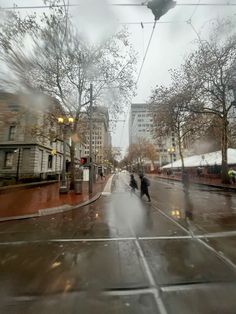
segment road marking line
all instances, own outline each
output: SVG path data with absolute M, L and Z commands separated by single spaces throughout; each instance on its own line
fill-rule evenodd
M 206 233 L 202 235 L 197 236 L 200 238 L 210 238 L 225 237 L 236 236 L 236 231 L 222 231 L 222 232 Z
M 152 288 L 145 288 L 141 289 L 132 289 L 118 290 L 106 291 L 102 292 L 103 295 L 114 296 L 124 296 L 133 295 L 148 294 L 146 293 L 154 294 L 156 289 Z
M 102 193 L 100 193 L 104 196 L 107 196 L 111 194 L 112 180 L 114 176 L 114 173 L 108 180 Z
M 190 235 L 185 235 L 183 236 L 164 236 L 136 237 L 132 237 L 106 238 L 84 238 L 58 239 L 53 239 L 37 240 L 27 241 L 29 240 L 19 241 L 12 241 L 0 242 L 0 245 L 17 245 L 35 243 L 56 242 L 105 242 L 126 241 L 133 241 L 137 240 L 137 239 L 142 241 L 155 240 L 177 240 L 192 239 L 193 237 Z M 221 232 L 223 233 L 218 232 L 216 233 L 210 233 L 202 235 L 194 235 L 194 239 L 195 238 L 200 240 L 202 239 L 213 238 L 211 239 L 217 238 L 230 237 L 236 233 L 234 232 Z
M 66 239 L 50 239 L 40 240 L 26 241 L 28 240 L 20 241 L 4 242 L 0 242 L 0 245 L 15 245 L 28 244 L 39 243 L 43 243 L 47 242 L 48 243 L 53 242 L 51 243 L 56 242 L 60 243 L 63 242 L 104 242 L 121 241 L 125 241 L 136 240 L 136 238 L 134 237 L 128 237 L 124 238 L 97 238 L 91 239 L 87 238 L 83 239 L 84 238 Z
M 125 296 L 140 295 L 150 293 L 148 294 L 153 294 L 156 290 L 152 288 L 136 288 L 138 289 L 112 290 L 100 291 L 99 290 L 98 295 L 109 296 Z M 50 300 L 54 299 L 58 297 L 61 297 L 61 293 L 51 293 L 53 294 L 43 295 L 23 296 L 17 296 L 7 297 L 3 300 L 10 302 L 8 301 L 23 302 L 27 302 L 44 299 L 50 298 Z M 81 296 L 79 295 L 86 297 L 86 295 L 91 296 L 91 295 L 90 291 L 82 290 L 78 291 L 71 291 L 66 295 L 72 295 Z
M 230 266 L 235 270 L 236 270 L 236 264 L 235 264 L 228 258 L 224 255 L 221 254 L 211 246 L 201 239 L 204 238 L 207 240 L 207 236 L 205 235 L 201 235 L 197 236 L 192 232 L 191 232 L 186 228 L 185 228 L 171 217 L 170 216 L 166 214 L 155 206 L 152 206 L 155 208 L 167 218 L 179 226 L 189 234 L 200 243 L 202 244 L 211 251 L 220 259 Z
M 189 239 L 193 238 L 189 235 L 185 235 L 187 236 L 158 236 L 142 237 L 138 237 L 138 240 L 163 240 L 178 239 Z
M 189 234 L 190 234 L 189 230 L 188 229 L 184 227 L 179 223 L 167 214 L 165 213 L 156 206 L 154 205 L 152 206 L 160 213 L 168 219 L 170 220 L 177 225 L 184 231 Z
M 167 311 L 161 298 L 159 293 L 153 276 L 152 273 L 142 249 L 140 245 L 138 240 L 136 238 L 135 242 L 138 252 L 141 259 L 145 270 L 149 280 L 150 284 L 152 288 L 155 288 L 153 292 L 154 297 L 158 308 L 161 314 L 167 314 Z
M 125 237 L 121 238 L 90 238 L 82 239 L 78 238 L 72 239 L 54 239 L 48 240 L 51 242 L 100 242 L 109 241 L 107 242 L 116 241 L 127 241 L 134 240 L 137 238 L 133 237 Z
M 225 282 L 227 281 L 221 281 L 215 282 L 199 282 L 186 284 L 186 283 L 181 284 L 177 285 L 171 285 L 161 286 L 161 288 L 160 288 L 162 292 L 170 292 L 181 291 L 185 291 L 194 289 L 199 288 L 207 288 L 218 287 L 223 284 L 227 286 L 235 286 L 235 281 Z
M 221 254 L 215 249 L 207 243 L 199 238 L 196 240 L 201 243 L 207 248 L 213 252 L 217 255 L 219 259 L 223 260 L 224 262 L 228 264 L 235 270 L 236 270 L 236 264 L 232 262 L 229 258 L 222 254 Z
M 34 240 L 30 241 L 26 240 L 20 241 L 12 241 L 0 242 L 0 245 L 15 245 L 35 243 L 56 242 L 99 242 L 126 241 L 133 241 L 137 240 L 137 239 L 142 241 L 145 240 L 174 240 L 189 239 L 193 238 L 191 235 L 185 235 L 183 236 L 143 236 L 137 237 L 133 236 L 129 237 L 105 238 L 72 238 L 62 239 L 60 238 L 56 239 Z M 236 235 L 236 231 L 232 231 L 228 232 L 216 233 L 211 233 L 200 235 L 194 235 L 194 238 L 199 239 L 199 240 L 204 239 L 211 238 L 232 237 L 230 236 Z

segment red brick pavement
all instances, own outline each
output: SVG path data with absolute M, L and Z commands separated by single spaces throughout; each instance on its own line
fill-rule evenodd
M 27 188 L 23 186 L 16 189 L 12 188 L 6 189 L 0 189 L 0 218 L 15 216 L 27 215 L 37 213 L 41 209 L 51 208 L 64 205 L 76 205 L 80 203 L 88 200 L 95 195 L 100 192 L 102 192 L 104 187 L 107 180 L 101 181 L 99 180 L 98 182 L 94 183 L 92 195 L 88 195 L 88 183 L 83 181 L 83 194 L 75 194 L 74 191 L 70 191 L 68 194 L 59 194 L 59 183 L 51 183 L 47 185 L 32 187 L 27 186 Z

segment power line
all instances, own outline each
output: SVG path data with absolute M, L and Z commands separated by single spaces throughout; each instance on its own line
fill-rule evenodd
M 151 43 L 154 32 L 156 26 L 156 22 L 155 20 L 153 27 L 149 40 L 145 53 L 144 57 L 143 58 L 142 62 L 138 75 L 136 82 L 136 86 L 137 85 L 140 78 L 144 63 L 146 59 L 147 54 Z
M 225 3 L 221 2 L 223 3 L 176 3 L 176 6 L 236 6 L 236 3 L 228 2 L 223 2 Z
M 119 24 L 126 25 L 140 25 L 142 23 L 144 25 L 153 25 L 154 22 L 152 21 L 150 22 L 119 22 Z M 186 23 L 186 21 L 157 21 L 157 24 L 175 24 Z
M 200 36 L 199 32 L 196 30 L 192 23 L 192 20 L 191 19 L 187 21 L 187 24 L 190 25 L 190 26 L 194 32 L 197 36 L 200 43 L 202 42 Z
M 195 7 L 189 19 L 189 20 L 193 20 L 192 19 L 198 8 L 200 4 L 200 1 L 202 0 L 199 0 L 197 5 Z
M 13 10 L 36 9 L 57 8 L 64 7 L 64 5 L 50 5 L 30 6 L 20 6 L 14 5 L 16 6 L 6 7 L 1 7 L 2 10 Z M 176 6 L 236 6 L 236 3 L 229 2 L 226 2 L 222 3 L 176 3 Z M 111 6 L 124 7 L 146 7 L 146 3 L 138 3 L 134 4 L 128 3 L 112 3 Z M 78 4 L 70 4 L 69 7 L 76 7 L 81 6 Z

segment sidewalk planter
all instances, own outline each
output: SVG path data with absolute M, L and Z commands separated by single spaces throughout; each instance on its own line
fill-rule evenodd
M 75 187 L 74 185 L 75 194 L 82 194 L 82 186 L 83 180 L 79 179 L 78 179 L 76 180 L 75 181 Z

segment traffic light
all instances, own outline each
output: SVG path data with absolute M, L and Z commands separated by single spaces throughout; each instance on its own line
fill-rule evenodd
M 82 157 L 80 160 L 80 164 L 84 165 L 87 164 L 87 160 L 88 162 L 87 157 Z
M 172 0 L 152 0 L 148 2 L 147 7 L 152 10 L 153 15 L 154 13 L 155 21 L 156 21 L 160 19 L 160 17 L 167 13 L 168 11 L 176 6 L 176 2 Z

